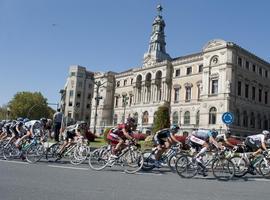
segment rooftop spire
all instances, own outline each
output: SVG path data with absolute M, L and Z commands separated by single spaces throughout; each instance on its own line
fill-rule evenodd
M 166 46 L 164 30 L 165 26 L 165 23 L 162 17 L 162 11 L 163 9 L 161 5 L 158 5 L 157 7 L 158 15 L 156 16 L 152 25 L 152 32 L 149 44 L 149 48 L 147 53 L 144 54 L 144 65 L 150 65 L 154 63 L 163 61 L 164 60 L 169 60 L 171 59 L 169 55 L 166 52 L 165 46 Z

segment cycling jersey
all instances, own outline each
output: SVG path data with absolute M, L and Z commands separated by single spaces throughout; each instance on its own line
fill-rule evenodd
M 44 130 L 41 129 L 43 128 L 42 123 L 38 120 L 32 120 L 30 121 L 29 121 L 25 123 L 25 126 L 33 135 L 37 135 L 41 133 L 39 132 Z
M 253 135 L 246 137 L 254 141 L 255 142 L 260 142 L 261 143 L 265 141 L 265 135 L 261 134 L 256 134 L 258 135 Z
M 207 130 L 197 130 L 199 131 L 195 131 L 191 134 L 194 136 L 202 140 L 206 141 L 210 140 L 209 139 L 212 135 L 211 131 Z
M 220 134 L 216 137 L 216 141 L 219 142 L 224 142 L 228 139 L 227 138 L 225 134 Z

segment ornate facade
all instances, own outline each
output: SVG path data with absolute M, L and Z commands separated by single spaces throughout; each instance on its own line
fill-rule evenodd
M 230 127 L 236 135 L 247 135 L 259 132 L 263 129 L 269 129 L 270 123 L 270 103 L 269 99 L 270 79 L 270 64 L 262 59 L 233 43 L 218 39 L 210 41 L 203 47 L 201 52 L 175 58 L 171 58 L 166 51 L 166 46 L 164 30 L 165 28 L 165 23 L 161 14 L 161 7 L 157 7 L 159 12 L 152 25 L 152 33 L 150 39 L 148 52 L 144 54 L 143 65 L 120 73 L 96 73 L 94 77 L 96 81 L 104 82 L 104 88 L 99 88 L 102 99 L 98 100 L 99 105 L 96 107 L 96 98 L 98 93 L 94 92 L 94 97 L 92 101 L 91 127 L 93 127 L 94 121 L 99 129 L 119 123 L 129 116 L 133 116 L 137 119 L 139 128 L 151 128 L 155 117 L 155 113 L 160 105 L 167 104 L 170 108 L 172 124 L 179 124 L 183 131 L 189 132 L 194 128 L 220 129 L 224 130 L 226 127 L 223 123 L 221 117 L 224 112 L 232 112 L 235 117 L 234 123 Z M 94 90 L 97 91 L 97 84 Z M 97 113 L 96 120 L 94 114 Z

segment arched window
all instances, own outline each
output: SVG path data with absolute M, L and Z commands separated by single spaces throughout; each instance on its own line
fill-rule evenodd
M 188 111 L 187 110 L 184 114 L 184 123 L 185 125 L 189 125 L 190 123 L 190 112 Z
M 247 111 L 244 111 L 243 114 L 243 125 L 244 127 L 248 127 L 248 116 Z
M 142 75 L 138 75 L 136 79 L 136 88 L 138 89 L 138 93 L 137 100 L 139 102 L 141 102 L 141 98 L 142 94 L 141 95 L 142 89 L 141 91 L 142 85 Z
M 134 113 L 133 117 L 134 117 L 136 124 L 138 124 L 138 113 L 136 113 L 138 112 Z
M 156 99 L 159 101 L 161 101 L 162 93 L 162 89 L 161 85 L 162 79 L 162 72 L 160 71 L 159 70 L 156 74 L 155 79 L 155 83 L 157 87 L 157 91 L 156 96 L 157 94 Z
M 148 112 L 146 110 L 143 114 L 143 124 L 148 124 L 149 116 Z
M 251 128 L 255 128 L 255 117 L 254 112 L 251 112 L 250 121 L 250 126 Z
M 117 124 L 118 118 L 117 114 L 115 114 L 113 119 L 113 123 L 115 127 Z
M 152 77 L 151 73 L 148 73 L 146 76 L 145 84 L 147 88 L 146 93 L 146 99 L 148 103 L 151 99 L 151 81 Z
M 178 116 L 178 112 L 176 110 L 173 114 L 173 118 L 172 116 L 173 120 L 172 118 L 172 124 L 176 125 L 177 123 L 178 125 L 178 120 L 179 120 Z
M 215 107 L 211 107 L 213 108 L 210 108 L 209 115 L 209 124 L 216 124 L 216 120 L 217 116 L 216 117 L 217 113 L 217 109 Z
M 196 125 L 199 126 L 200 120 L 200 111 L 197 111 L 196 116 Z

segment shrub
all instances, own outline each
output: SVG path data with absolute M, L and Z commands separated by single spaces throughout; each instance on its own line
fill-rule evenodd
M 157 131 L 165 128 L 169 128 L 170 126 L 170 120 L 169 107 L 164 105 L 162 106 L 160 106 L 157 111 L 154 120 L 153 132 L 151 133 L 156 133 Z
M 112 128 L 106 128 L 104 131 L 103 138 L 104 136 L 104 141 L 106 141 L 108 143 L 109 142 L 107 138 L 107 136 L 109 132 L 111 129 Z

